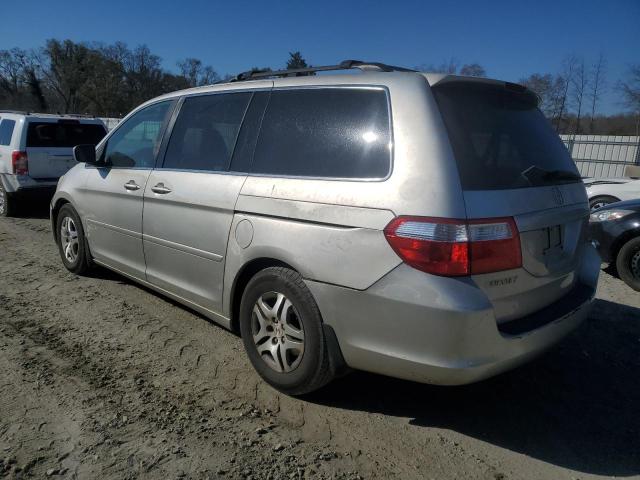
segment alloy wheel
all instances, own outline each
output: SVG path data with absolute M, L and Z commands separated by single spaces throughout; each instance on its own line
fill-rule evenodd
M 78 257 L 79 245 L 78 231 L 75 223 L 72 218 L 67 216 L 62 220 L 61 227 L 60 236 L 63 253 L 65 257 L 70 263 L 74 263 Z
M 253 307 L 251 325 L 253 340 L 258 352 L 263 360 L 269 367 L 278 372 L 292 372 L 300 363 L 304 354 L 305 344 L 305 336 L 303 324 L 297 311 L 290 300 L 283 293 L 273 292 L 267 292 L 260 296 Z

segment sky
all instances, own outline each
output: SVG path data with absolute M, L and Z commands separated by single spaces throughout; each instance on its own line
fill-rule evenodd
M 560 70 L 563 58 L 570 54 L 582 55 L 588 64 L 595 62 L 601 51 L 607 59 L 607 87 L 600 110 L 607 115 L 624 109 L 615 86 L 632 63 L 640 63 L 640 0 L 470 1 L 410 1 L 398 0 L 376 1 L 248 1 L 162 0 L 57 1 L 25 0 L 11 3 L 9 21 L 0 22 L 0 49 L 18 47 L 26 49 L 40 47 L 50 38 L 111 43 L 122 40 L 132 48 L 143 43 L 163 59 L 163 67 L 176 71 L 176 61 L 188 57 L 198 58 L 221 74 L 234 74 L 257 66 L 284 67 L 290 51 L 299 51 L 311 65 L 335 64 L 344 59 L 375 61 L 411 67 L 424 64 L 439 64 L 454 58 L 461 64 L 477 62 L 484 66 L 489 77 L 515 82 L 532 73 L 554 73 Z

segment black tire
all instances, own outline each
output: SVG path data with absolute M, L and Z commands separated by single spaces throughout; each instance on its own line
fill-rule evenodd
M 239 315 L 240 331 L 247 354 L 252 364 L 261 377 L 273 387 L 289 395 L 301 395 L 317 390 L 332 380 L 335 374 L 331 366 L 327 344 L 322 325 L 322 319 L 316 303 L 311 293 L 304 283 L 300 274 L 293 270 L 282 267 L 269 267 L 257 273 L 249 282 L 243 294 Z M 298 364 L 289 371 L 275 371 L 258 351 L 258 347 L 254 341 L 253 335 L 257 320 L 253 312 L 254 307 L 259 299 L 271 292 L 283 294 L 292 304 L 296 320 L 301 324 L 304 334 L 304 349 Z M 276 361 L 280 367 L 284 365 L 278 352 Z M 266 356 L 273 359 L 268 352 Z
M 74 208 L 70 204 L 66 204 L 59 210 L 56 222 L 56 240 L 62 261 L 66 268 L 71 272 L 80 275 L 84 275 L 90 272 L 94 266 L 80 218 Z M 65 253 L 65 240 L 62 232 L 63 224 L 68 217 L 72 222 L 77 233 L 77 245 L 72 249 L 75 253 L 73 260 L 67 257 Z
M 15 215 L 15 200 L 13 196 L 6 191 L 1 180 L 0 183 L 0 217 L 11 217 Z
M 607 205 L 611 203 L 619 202 L 620 200 L 616 197 L 604 195 L 600 195 L 592 198 L 589 202 L 590 211 L 594 211 L 597 208 Z
M 640 237 L 635 237 L 625 243 L 619 251 L 616 260 L 616 269 L 621 279 L 629 286 L 636 291 L 640 291 Z

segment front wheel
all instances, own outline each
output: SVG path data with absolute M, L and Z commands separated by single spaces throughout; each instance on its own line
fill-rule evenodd
M 330 364 L 327 343 L 323 332 L 321 315 L 313 297 L 298 273 L 290 269 L 282 267 L 270 267 L 259 272 L 251 280 L 244 291 L 239 312 L 241 334 L 246 352 L 252 364 L 261 377 L 273 387 L 290 395 L 300 395 L 319 389 L 330 381 L 334 375 Z
M 57 228 L 56 235 L 60 255 L 64 265 L 71 272 L 80 275 L 88 273 L 93 265 L 88 246 L 80 218 L 76 211 L 70 204 L 66 204 L 60 210 L 57 218 L 56 227 Z
M 618 254 L 616 260 L 616 269 L 620 277 L 625 283 L 636 291 L 640 291 L 640 237 L 636 237 L 628 241 L 623 245 Z

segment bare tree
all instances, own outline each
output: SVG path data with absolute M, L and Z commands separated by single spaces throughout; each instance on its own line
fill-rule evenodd
M 572 80 L 572 86 L 573 88 L 572 97 L 576 110 L 576 123 L 574 133 L 574 135 L 581 133 L 581 118 L 586 91 L 589 85 L 589 74 L 585 65 L 584 59 L 580 58 L 576 63 Z
M 204 66 L 200 60 L 195 58 L 188 58 L 177 62 L 181 75 L 186 78 L 190 86 L 193 87 L 203 85 L 208 85 L 220 79 L 217 73 L 211 66 Z
M 471 64 L 467 64 L 463 65 L 460 69 L 459 74 L 464 76 L 483 77 L 487 75 L 486 71 L 484 67 L 477 63 L 473 63 Z
M 558 102 L 558 112 L 556 118 L 556 131 L 560 131 L 568 105 L 568 98 L 569 90 L 573 80 L 578 61 L 576 56 L 572 54 L 566 57 L 563 61 L 562 73 L 559 76 L 561 84 Z
M 590 125 L 589 130 L 592 134 L 594 130 L 594 121 L 597 105 L 604 90 L 605 86 L 606 60 L 603 53 L 601 52 L 598 57 L 597 62 L 593 65 L 591 73 L 591 90 L 589 96 L 591 103 L 591 110 Z
M 636 117 L 635 135 L 640 135 L 640 64 L 635 64 L 630 66 L 625 80 L 620 82 L 619 83 L 619 87 L 622 93 L 624 103 L 633 113 Z
M 458 60 L 453 57 L 448 58 L 450 59 L 444 61 L 439 65 L 423 63 L 414 67 L 415 70 L 425 72 L 435 73 L 456 74 L 459 68 L 459 64 Z

